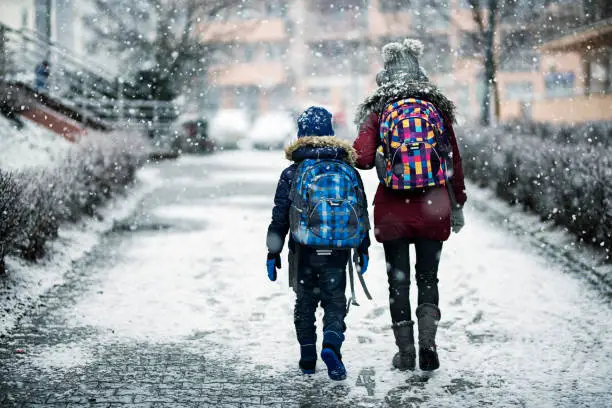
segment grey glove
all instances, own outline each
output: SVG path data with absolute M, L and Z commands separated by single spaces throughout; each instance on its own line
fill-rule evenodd
M 457 233 L 459 233 L 462 228 L 464 227 L 465 223 L 463 212 L 462 208 L 454 208 L 451 212 L 451 228 L 452 232 Z

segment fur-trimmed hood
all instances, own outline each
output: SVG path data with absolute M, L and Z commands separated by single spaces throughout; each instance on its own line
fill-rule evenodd
M 427 80 L 420 81 L 408 80 L 396 80 L 382 84 L 369 96 L 359 106 L 354 121 L 359 127 L 372 112 L 381 113 L 386 106 L 392 103 L 405 98 L 413 98 L 426 100 L 431 103 L 442 112 L 445 117 L 452 122 L 455 122 L 455 104 L 447 98 L 443 94 L 437 87 Z
M 357 157 L 357 153 L 349 142 L 337 138 L 333 136 L 307 136 L 299 138 L 285 149 L 286 158 L 291 161 L 301 161 L 308 158 L 317 159 L 337 159 L 342 160 L 355 167 Z

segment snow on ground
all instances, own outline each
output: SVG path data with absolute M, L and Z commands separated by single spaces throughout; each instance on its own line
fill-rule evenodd
M 12 122 L 0 115 L 0 143 L 2 146 L 0 153 L 0 169 L 5 170 L 13 170 L 31 166 L 48 166 L 58 159 L 64 157 L 67 151 L 73 147 L 73 144 L 55 133 L 43 127 L 28 121 L 24 121 L 24 128 L 18 131 Z
M 156 188 L 157 184 L 157 172 L 153 168 L 139 172 L 135 186 L 126 198 L 109 202 L 105 208 L 101 211 L 102 221 L 87 219 L 74 225 L 63 225 L 59 231 L 59 238 L 49 243 L 50 249 L 44 258 L 35 263 L 29 262 L 14 256 L 6 256 L 7 276 L 2 278 L 0 289 L 0 296 L 2 300 L 3 309 L 0 315 L 0 334 L 5 334 L 13 327 L 18 319 L 32 306 L 38 303 L 40 296 L 54 286 L 64 283 L 65 274 L 73 268 L 74 261 L 82 257 L 98 243 L 101 235 L 112 228 L 115 223 L 120 221 L 131 214 L 144 195 Z
M 297 373 L 298 347 L 294 333 L 292 308 L 295 296 L 287 287 L 286 256 L 277 282 L 269 282 L 265 270 L 265 235 L 278 176 L 287 163 L 280 152 L 248 152 L 237 151 L 205 157 L 188 157 L 156 166 L 157 189 L 147 196 L 129 222 L 135 226 L 167 226 L 163 229 L 135 229 L 135 233 L 118 236 L 100 251 L 114 256 L 94 258 L 87 262 L 86 284 L 64 308 L 50 311 L 54 325 L 43 329 L 57 336 L 61 331 L 90 333 L 77 342 L 31 345 L 19 369 L 55 370 L 103 363 L 89 358 L 103 347 L 112 355 L 135 344 L 142 355 L 167 345 L 188 355 L 223 356 L 222 361 L 238 361 L 231 366 L 251 382 L 270 377 L 281 387 L 303 389 L 312 383 L 318 395 L 330 395 L 330 404 L 360 402 L 360 406 L 378 406 L 385 401 L 393 406 L 445 407 L 474 406 L 516 407 L 612 407 L 609 379 L 612 375 L 612 307 L 586 280 L 567 273 L 525 239 L 505 228 L 503 220 L 486 214 L 480 205 L 467 204 L 465 229 L 445 244 L 440 269 L 441 321 L 438 340 L 442 369 L 431 374 L 398 372 L 390 368 L 395 346 L 390 324 L 386 270 L 381 244 L 374 244 L 366 280 L 375 299 L 370 303 L 357 287 L 359 307 L 352 307 L 347 319 L 347 339 L 342 350 L 349 374 L 341 389 L 328 380 L 321 361 L 316 374 L 307 378 Z M 371 202 L 377 181 L 374 171 L 363 174 Z M 67 358 L 64 348 L 74 349 L 77 358 Z M 167 362 L 169 371 L 182 361 Z
M 286 288 L 286 259 L 278 282 L 268 282 L 264 266 L 266 228 L 269 220 L 273 189 L 284 163 L 279 153 L 253 153 L 251 164 L 240 163 L 241 151 L 204 158 L 187 158 L 171 165 L 180 176 L 206 174 L 207 180 L 228 187 L 212 199 L 206 191 L 185 190 L 189 197 L 179 194 L 170 201 L 158 199 L 146 217 L 171 225 L 182 225 L 190 228 L 141 235 L 122 244 L 123 259 L 114 265 L 98 265 L 101 287 L 91 288 L 68 313 L 68 322 L 75 327 L 97 327 L 100 333 L 95 343 L 127 342 L 174 343 L 206 353 L 212 349 L 240 355 L 244 365 L 235 368 L 251 374 L 254 366 L 264 376 L 284 374 L 282 381 L 309 381 L 296 374 L 298 351 L 292 324 L 293 293 Z M 500 406 L 601 406 L 594 403 L 612 400 L 608 383 L 612 372 L 612 309 L 585 281 L 564 273 L 553 263 L 534 252 L 529 245 L 469 205 L 466 209 L 467 227 L 445 244 L 440 271 L 442 321 L 438 341 L 443 369 L 428 376 L 423 388 L 406 389 L 401 398 L 440 407 L 471 406 L 478 402 Z M 416 375 L 391 370 L 390 361 L 395 349 L 388 310 L 385 265 L 381 245 L 373 246 L 371 268 L 365 276 L 375 299 L 369 303 L 358 287 L 359 307 L 353 307 L 347 319 L 348 328 L 344 354 L 349 374 L 346 384 L 358 384 L 365 372 L 375 380 L 374 398 L 381 400 L 394 388 L 405 386 L 407 378 Z M 352 386 L 347 399 L 365 397 L 367 388 Z M 371 198 L 377 182 L 373 171 L 365 174 Z M 320 368 L 314 378 L 327 385 L 325 372 Z

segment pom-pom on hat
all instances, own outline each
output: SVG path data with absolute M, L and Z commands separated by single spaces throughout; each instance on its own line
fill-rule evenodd
M 332 124 L 332 114 L 324 108 L 315 106 L 312 106 L 307 109 L 299 116 L 297 121 L 298 129 L 298 138 L 306 136 L 334 136 L 334 132 Z
M 377 83 L 381 84 L 396 79 L 406 79 L 411 78 L 416 79 L 426 77 L 419 63 L 419 58 L 423 55 L 424 46 L 421 41 L 414 39 L 406 39 L 402 42 L 392 42 L 385 45 L 382 49 L 382 54 L 384 66 L 384 70 L 377 76 Z

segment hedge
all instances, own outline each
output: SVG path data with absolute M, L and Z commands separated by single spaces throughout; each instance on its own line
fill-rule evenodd
M 519 205 L 540 215 L 543 220 L 552 220 L 559 225 L 564 226 L 583 241 L 606 249 L 610 260 L 609 252 L 612 247 L 612 123 L 595 123 L 579 126 L 556 126 L 548 124 L 509 124 L 497 127 L 473 129 L 465 128 L 461 130 L 464 170 L 467 177 L 482 186 L 493 188 L 500 197 L 513 204 Z
M 0 273 L 4 273 L 4 259 L 6 255 L 18 255 L 27 260 L 34 261 L 44 256 L 47 242 L 57 237 L 60 224 L 78 221 L 84 217 L 99 217 L 99 207 L 116 195 L 122 195 L 134 180 L 136 171 L 147 151 L 143 140 L 119 134 L 108 135 L 92 134 L 68 151 L 65 158 L 57 166 L 50 168 L 31 168 L 10 172 L 0 170 Z

